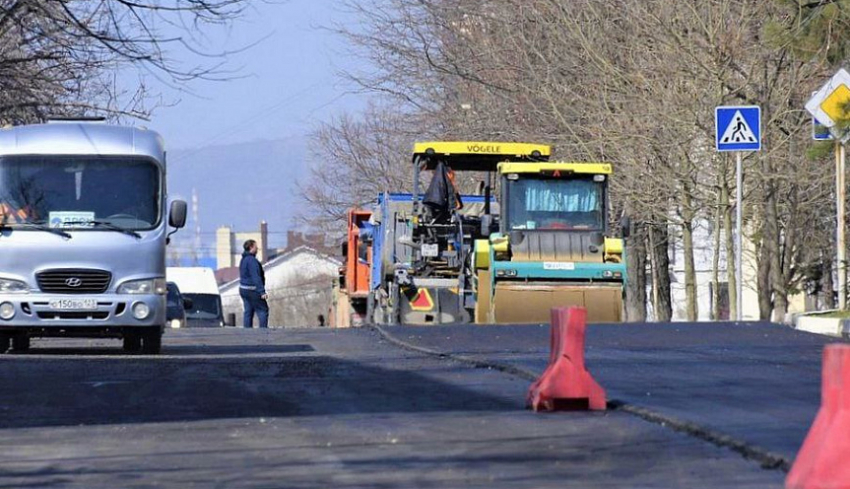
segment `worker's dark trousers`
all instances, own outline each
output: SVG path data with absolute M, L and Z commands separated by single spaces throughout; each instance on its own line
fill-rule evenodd
M 242 299 L 244 308 L 243 325 L 246 328 L 252 328 L 254 312 L 256 312 L 259 322 L 259 328 L 268 328 L 269 307 L 267 301 L 262 298 L 259 292 L 252 290 L 240 289 L 240 296 Z

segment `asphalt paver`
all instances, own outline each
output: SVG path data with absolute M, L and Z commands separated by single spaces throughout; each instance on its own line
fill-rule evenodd
M 227 329 L 168 331 L 161 356 L 125 356 L 116 340 L 36 340 L 30 353 L 0 356 L 0 488 L 123 487 L 319 488 L 462 487 L 499 488 L 730 487 L 753 488 L 782 487 L 783 472 L 767 470 L 735 453 L 622 412 L 537 414 L 523 409 L 527 381 L 504 373 L 401 349 L 370 330 L 249 330 Z

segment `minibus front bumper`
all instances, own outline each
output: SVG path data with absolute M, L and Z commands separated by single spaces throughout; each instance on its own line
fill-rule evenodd
M 164 296 L 156 294 L 121 294 L 67 295 L 36 293 L 27 294 L 0 294 L 0 330 L 53 329 L 107 330 L 116 328 L 164 326 L 166 322 L 166 305 Z

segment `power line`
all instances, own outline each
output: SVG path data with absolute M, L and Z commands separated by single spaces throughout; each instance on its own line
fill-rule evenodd
M 278 287 L 266 288 L 266 292 L 271 292 L 283 290 L 299 289 L 303 289 L 303 287 L 308 285 L 325 284 L 330 285 L 328 286 L 333 287 L 335 279 L 333 276 L 328 275 L 321 278 L 299 283 L 279 286 Z M 313 290 L 325 290 L 325 288 L 320 289 L 310 289 Z
M 218 142 L 227 137 L 237 133 L 249 127 L 251 123 L 263 117 L 268 113 L 273 111 L 320 86 L 320 83 L 315 83 L 302 90 L 281 99 L 270 106 L 266 107 L 241 120 L 235 124 L 216 134 L 200 144 L 196 149 L 179 155 L 174 161 L 179 161 L 184 160 L 206 149 L 206 146 L 211 143 Z
M 318 296 L 325 292 L 328 292 L 332 289 L 310 289 L 310 290 L 300 293 L 293 294 L 282 297 L 270 297 L 266 300 L 273 303 L 286 301 L 294 299 L 309 297 L 314 296 Z
M 257 229 L 256 231 L 230 231 L 236 234 L 259 233 L 261 232 Z M 269 231 L 265 234 L 279 234 L 281 235 L 290 233 L 287 231 Z M 203 235 L 214 235 L 219 234 L 215 231 L 204 231 L 200 233 Z

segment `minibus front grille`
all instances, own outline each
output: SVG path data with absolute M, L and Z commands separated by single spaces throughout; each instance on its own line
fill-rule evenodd
M 36 276 L 39 287 L 42 292 L 49 293 L 72 294 L 81 294 L 104 293 L 108 288 L 111 282 L 112 276 L 110 272 L 99 270 L 61 269 L 40 272 Z
M 39 311 L 37 314 L 40 319 L 57 320 L 104 320 L 108 318 L 110 312 L 104 311 Z

